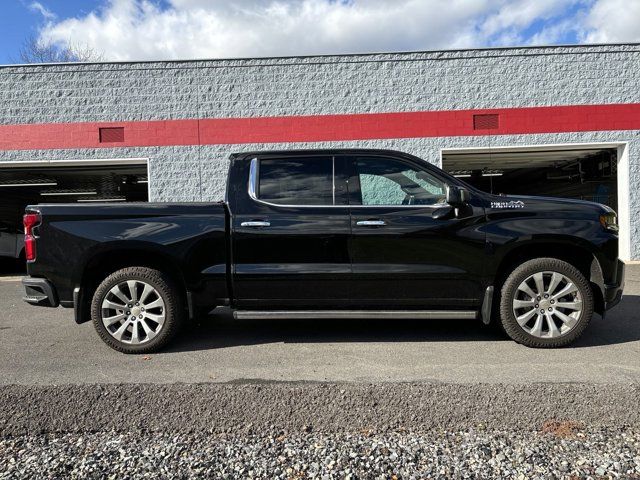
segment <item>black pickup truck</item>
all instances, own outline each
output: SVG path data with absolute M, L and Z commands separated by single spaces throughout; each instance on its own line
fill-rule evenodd
M 221 305 L 232 308 L 237 319 L 395 318 L 498 321 L 513 340 L 531 347 L 559 347 L 579 338 L 596 312 L 602 314 L 621 300 L 625 266 L 618 258 L 617 218 L 611 208 L 591 202 L 553 198 L 499 196 L 478 191 L 421 159 L 395 151 L 354 149 L 241 153 L 231 156 L 225 201 L 220 203 L 66 204 L 28 206 L 24 220 L 28 276 L 23 280 L 27 302 L 36 305 L 74 307 L 76 323 L 92 320 L 100 337 L 112 348 L 129 354 L 156 351 L 168 343 L 187 320 Z

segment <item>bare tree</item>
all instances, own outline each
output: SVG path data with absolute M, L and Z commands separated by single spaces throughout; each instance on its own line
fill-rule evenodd
M 64 47 L 60 47 L 50 42 L 42 42 L 36 36 L 31 36 L 26 39 L 20 49 L 18 59 L 11 59 L 16 63 L 25 63 L 29 64 L 36 63 L 57 63 L 80 62 L 98 62 L 103 60 L 103 54 L 88 46 L 81 47 L 81 46 L 70 44 Z

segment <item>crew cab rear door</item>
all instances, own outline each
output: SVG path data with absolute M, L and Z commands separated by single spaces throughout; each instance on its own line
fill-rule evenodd
M 485 247 L 484 234 L 480 229 L 484 215 L 484 208 L 470 206 L 456 216 L 446 202 L 447 175 L 416 160 L 373 154 L 349 157 L 348 165 L 349 175 L 348 183 L 350 203 L 352 232 L 350 251 L 354 276 L 351 291 L 353 304 L 359 306 L 460 308 L 476 306 L 482 297 L 481 279 Z M 448 209 L 452 214 L 437 218 L 442 209 Z
M 230 206 L 232 229 L 232 272 L 234 296 L 239 307 L 324 307 L 338 308 L 348 305 L 351 268 L 348 249 L 350 221 L 346 191 L 346 177 L 341 161 L 332 155 L 304 153 L 299 155 L 284 153 L 279 155 L 263 155 L 234 161 L 239 163 L 232 168 L 236 175 L 229 182 L 235 182 Z

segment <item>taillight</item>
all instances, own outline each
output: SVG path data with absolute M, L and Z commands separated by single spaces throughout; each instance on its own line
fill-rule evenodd
M 41 223 L 41 217 L 39 213 L 28 213 L 23 216 L 23 221 L 25 236 L 24 240 L 25 246 L 25 257 L 27 261 L 34 261 L 36 258 L 36 239 L 33 233 L 33 228 Z

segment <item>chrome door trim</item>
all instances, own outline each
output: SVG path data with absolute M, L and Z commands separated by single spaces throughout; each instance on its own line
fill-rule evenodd
M 253 158 L 250 163 L 250 167 L 248 189 L 248 193 L 250 197 L 254 200 L 259 201 L 256 193 L 257 187 L 258 169 L 259 167 L 258 158 Z
M 362 221 L 357 221 L 356 224 L 358 226 L 385 226 L 386 222 L 382 220 L 360 220 Z
M 240 224 L 242 228 L 243 227 L 269 227 L 271 222 L 267 221 L 245 221 Z
M 278 204 L 262 200 L 257 197 L 257 186 L 259 174 L 259 159 L 256 157 L 251 159 L 249 173 L 248 190 L 248 194 L 251 199 L 256 202 L 273 207 L 290 208 L 375 208 L 379 208 L 426 209 L 433 209 L 440 208 L 449 204 L 413 205 L 352 205 L 348 204 L 342 205 L 307 205 L 285 204 Z M 335 200 L 335 171 L 333 178 L 334 186 L 334 202 Z

